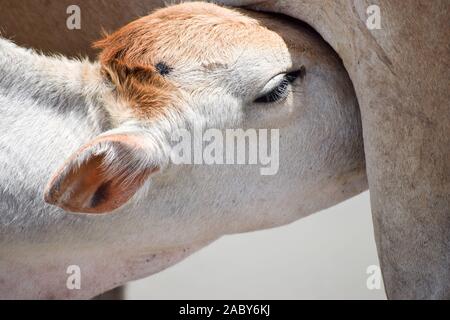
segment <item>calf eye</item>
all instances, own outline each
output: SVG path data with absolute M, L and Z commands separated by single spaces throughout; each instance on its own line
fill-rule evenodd
M 271 103 L 279 101 L 287 97 L 289 85 L 295 81 L 295 80 L 302 75 L 304 68 L 285 74 L 281 80 L 276 87 L 271 90 L 267 93 L 257 98 L 254 102 L 257 103 Z

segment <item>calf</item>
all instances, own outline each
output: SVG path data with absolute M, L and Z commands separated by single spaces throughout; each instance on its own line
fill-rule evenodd
M 273 227 L 289 223 L 337 203 L 367 189 L 359 112 L 352 85 L 338 57 L 314 34 L 293 22 L 288 24 L 261 14 L 236 11 L 205 3 L 187 3 L 161 9 L 126 26 L 95 44 L 101 51 L 98 62 L 44 56 L 16 46 L 8 40 L 0 39 L 0 242 L 0 298 L 89 298 L 130 281 L 155 273 L 179 261 L 222 235 Z M 266 176 L 255 165 L 205 165 L 173 162 L 174 133 L 202 131 L 212 128 L 222 132 L 230 128 L 279 129 L 279 169 Z M 67 285 L 67 268 L 75 264 L 81 272 L 81 290 L 71 290 Z

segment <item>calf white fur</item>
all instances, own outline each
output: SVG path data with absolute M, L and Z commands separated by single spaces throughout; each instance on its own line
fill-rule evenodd
M 339 59 L 326 44 L 314 34 L 298 25 L 259 14 L 235 11 L 204 3 L 188 3 L 159 10 L 126 26 L 96 44 L 102 50 L 97 62 L 70 60 L 60 56 L 48 57 L 17 46 L 3 38 L 0 42 L 0 298 L 89 298 L 130 281 L 155 273 L 175 263 L 222 235 L 280 226 L 335 204 L 366 189 L 366 182 L 360 118 L 352 85 Z M 180 128 L 191 130 L 196 127 L 209 128 L 276 128 L 280 130 L 279 172 L 271 176 L 260 175 L 258 166 L 246 165 L 174 165 L 169 161 L 171 133 Z M 68 290 L 66 269 L 71 265 L 79 265 L 81 272 L 81 290 Z

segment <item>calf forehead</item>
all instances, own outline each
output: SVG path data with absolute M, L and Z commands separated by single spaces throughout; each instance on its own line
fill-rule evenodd
M 216 23 L 212 21 L 204 20 L 201 16 L 188 21 L 180 21 L 168 23 L 170 25 L 167 29 L 172 28 L 170 32 L 165 32 L 157 36 L 154 54 L 156 58 L 160 57 L 175 65 L 191 64 L 192 65 L 209 65 L 214 66 L 221 63 L 233 63 L 248 52 L 269 51 L 274 55 L 282 45 L 282 40 L 274 33 L 263 27 L 249 19 L 250 23 L 230 23 L 228 22 Z
M 282 39 L 273 32 L 260 25 L 258 21 L 236 11 L 205 3 L 195 3 L 175 6 L 159 10 L 148 16 L 135 21 L 106 39 L 102 46 L 106 48 L 102 54 L 105 55 L 117 53 L 117 47 L 121 47 L 120 57 L 130 63 L 153 66 L 162 62 L 172 68 L 176 66 L 190 68 L 200 66 L 210 68 L 232 64 L 246 53 L 255 54 L 259 52 L 266 56 L 278 55 L 283 45 Z
M 274 32 L 261 25 L 258 21 L 239 12 L 206 3 L 187 3 L 159 10 L 150 15 L 137 20 L 124 27 L 97 43 L 97 47 L 101 48 L 100 61 L 117 87 L 117 92 L 128 101 L 132 111 L 139 117 L 151 118 L 168 110 L 169 105 L 175 106 L 182 89 L 192 92 L 202 88 L 226 88 L 230 92 L 240 94 L 242 89 L 255 82 L 260 83 L 270 79 L 276 71 L 283 72 L 289 67 L 289 53 L 283 40 Z

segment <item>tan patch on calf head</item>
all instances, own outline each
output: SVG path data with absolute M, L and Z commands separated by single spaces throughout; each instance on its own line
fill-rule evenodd
M 267 29 L 259 25 L 257 21 L 238 12 L 208 3 L 185 3 L 158 10 L 148 16 L 138 19 L 108 36 L 104 39 L 95 43 L 94 47 L 102 49 L 99 57 L 104 71 L 116 86 L 119 95 L 129 101 L 134 113 L 141 118 L 150 118 L 163 112 L 175 104 L 178 88 L 176 84 L 170 80 L 170 70 L 177 67 L 197 65 L 206 69 L 212 66 L 227 66 L 231 55 L 232 48 L 240 45 L 249 47 L 249 43 L 267 46 L 274 38 Z M 161 73 L 161 65 L 167 68 Z

